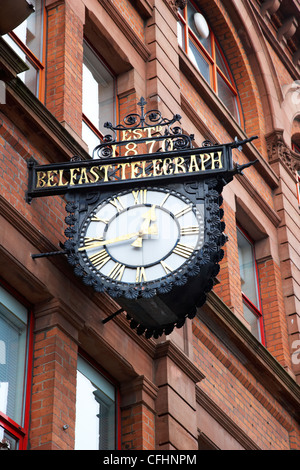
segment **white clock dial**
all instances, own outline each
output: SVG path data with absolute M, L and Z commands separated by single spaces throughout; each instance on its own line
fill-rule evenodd
M 180 269 L 204 244 L 204 228 L 201 207 L 197 208 L 189 199 L 174 191 L 159 190 L 160 189 L 138 189 L 122 193 L 110 198 L 99 204 L 85 223 L 81 233 L 79 252 L 92 271 L 105 278 L 118 282 L 130 284 L 150 283 L 159 280 Z

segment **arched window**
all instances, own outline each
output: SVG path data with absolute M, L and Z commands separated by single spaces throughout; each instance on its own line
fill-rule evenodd
M 43 62 L 45 57 L 45 51 L 44 36 L 45 32 L 44 23 L 44 18 L 45 0 L 31 0 L 30 2 L 34 8 L 34 12 L 22 23 L 11 32 L 3 36 L 5 40 L 26 64 L 28 66 L 28 70 L 19 74 L 19 77 L 32 92 L 42 101 L 44 101 L 44 75 L 45 67 Z
M 179 9 L 178 14 L 179 19 L 178 24 L 178 40 L 180 45 L 192 62 L 212 88 L 240 125 L 241 121 L 240 104 L 236 87 L 231 73 L 223 52 L 213 32 L 193 1 L 188 1 L 187 6 L 183 9 Z

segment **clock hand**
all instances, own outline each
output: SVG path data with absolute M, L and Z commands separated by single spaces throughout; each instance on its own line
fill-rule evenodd
M 103 246 L 109 244 L 115 243 L 120 241 L 124 241 L 135 237 L 139 235 L 140 232 L 135 232 L 133 233 L 132 233 L 117 237 L 112 239 L 106 240 L 105 240 L 91 244 L 88 245 L 90 246 L 84 246 L 79 248 L 78 251 L 83 251 L 87 249 L 96 247 Z
M 150 227 L 151 222 L 156 220 L 155 207 L 155 205 L 152 205 L 151 209 L 149 210 L 145 213 L 143 215 L 144 220 L 141 226 L 141 230 L 136 239 L 131 245 L 135 247 L 141 248 L 142 247 L 143 239 L 143 235 L 148 234 L 156 234 L 158 233 L 157 226 L 158 225 L 154 224 Z
M 157 233 L 155 230 L 156 225 L 152 227 L 154 228 L 150 227 L 148 230 L 136 232 L 124 235 L 111 239 L 107 240 L 103 240 L 95 243 L 89 243 L 88 247 L 86 245 L 82 247 L 79 248 L 78 251 L 83 251 L 88 249 L 115 243 L 122 241 L 125 241 L 135 237 L 140 236 Z

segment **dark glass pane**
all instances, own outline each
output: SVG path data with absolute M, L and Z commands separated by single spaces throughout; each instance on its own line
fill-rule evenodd
M 259 320 L 258 316 L 244 303 L 243 306 L 243 312 L 245 320 L 249 323 L 251 332 L 260 342 L 261 340 L 260 327 Z
M 237 230 L 238 251 L 239 257 L 240 274 L 242 287 L 242 291 L 249 300 L 259 309 L 256 271 L 255 260 L 254 255 L 253 246 L 240 230 Z
M 209 65 L 207 61 L 205 60 L 203 56 L 197 48 L 193 43 L 192 41 L 189 41 L 189 56 L 191 60 L 196 67 L 200 72 L 208 83 L 210 83 L 210 74 Z
M 215 49 L 216 57 L 216 62 L 221 71 L 222 71 L 229 81 L 231 82 L 231 78 L 229 74 L 228 70 L 226 66 L 221 52 L 217 44 L 216 45 Z
M 228 109 L 230 112 L 239 123 L 240 119 L 237 102 L 237 98 L 230 88 L 220 75 L 218 72 L 217 76 L 218 94 L 218 95 L 221 100 Z
M 194 16 L 197 11 L 194 7 L 189 1 L 187 7 L 188 24 L 191 29 L 203 46 L 209 53 L 211 56 L 211 46 L 210 35 L 206 38 L 201 38 L 196 29 L 194 21 Z

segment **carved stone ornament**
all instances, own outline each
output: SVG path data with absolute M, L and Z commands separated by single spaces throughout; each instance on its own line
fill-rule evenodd
M 299 155 L 288 147 L 285 142 L 283 136 L 283 129 L 277 129 L 266 137 L 269 160 L 271 163 L 279 160 L 287 166 L 290 171 L 295 172 L 300 170 L 300 155 Z
M 173 11 L 177 14 L 177 12 L 179 8 L 182 9 L 187 5 L 187 0 L 167 0 L 167 2 Z

